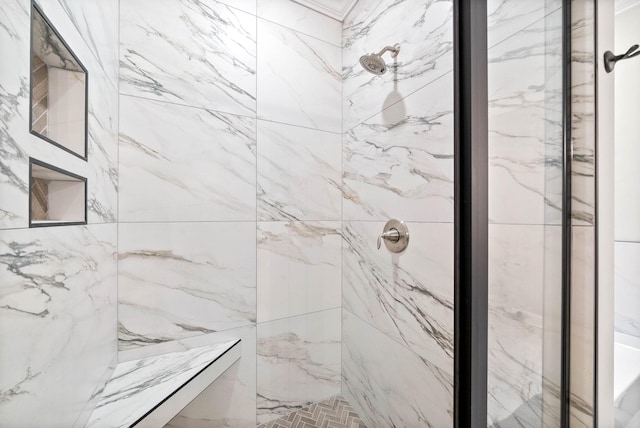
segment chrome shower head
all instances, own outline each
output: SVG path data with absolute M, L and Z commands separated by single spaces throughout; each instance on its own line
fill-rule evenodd
M 367 71 L 373 74 L 378 75 L 382 75 L 387 71 L 387 67 L 385 62 L 382 56 L 385 52 L 389 51 L 393 52 L 391 54 L 392 58 L 396 58 L 398 54 L 400 49 L 399 45 L 392 46 L 387 46 L 378 53 L 377 54 L 373 53 L 364 55 L 360 57 L 360 63 L 363 68 Z

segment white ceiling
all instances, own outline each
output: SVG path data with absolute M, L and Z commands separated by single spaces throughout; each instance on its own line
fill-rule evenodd
M 346 16 L 351 10 L 357 1 L 358 0 L 292 0 L 295 2 L 303 5 L 337 20 L 342 21 L 346 18 Z

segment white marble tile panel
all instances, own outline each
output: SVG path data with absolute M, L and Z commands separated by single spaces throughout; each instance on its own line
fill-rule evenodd
M 116 225 L 92 225 L 0 231 L 0 383 L 0 389 L 4 398 L 0 404 L 0 420 L 8 426 L 46 427 L 51 426 L 72 426 L 82 411 L 116 354 Z
M 131 0 L 120 3 L 120 89 L 121 93 L 238 114 L 254 115 L 256 110 L 256 17 L 213 0 L 158 0 L 151 9 L 147 1 L 141 0 Z
M 257 244 L 257 321 L 262 322 L 340 307 L 341 301 L 342 244 L 341 222 L 259 222 Z
M 255 119 L 125 96 L 120 97 L 120 190 L 119 195 L 120 221 L 222 221 L 255 220 L 256 188 L 256 160 Z
M 350 220 L 387 220 L 394 217 L 407 221 L 453 222 L 453 79 L 450 73 L 440 79 L 362 123 L 344 134 L 344 205 L 344 218 Z
M 341 309 L 335 309 L 258 324 L 257 345 L 257 422 L 263 423 L 340 393 L 341 389 L 340 379 L 341 363 Z
M 364 17 L 351 16 L 343 31 L 343 102 L 345 131 L 386 108 L 452 70 L 453 66 L 453 1 L 412 0 L 398 1 L 384 0 L 371 10 L 366 7 L 360 10 Z M 359 58 L 365 54 L 379 52 L 383 47 L 400 43 L 400 52 L 396 63 L 387 52 L 384 58 L 389 68 L 385 75 L 376 76 L 364 70 L 359 63 Z
M 240 360 L 197 397 L 175 417 L 172 421 L 167 424 L 166 428 L 209 428 L 213 427 L 244 428 L 254 428 L 256 424 L 256 326 L 249 326 L 218 333 L 186 339 L 172 344 L 180 343 L 186 346 L 200 346 L 213 340 L 218 341 L 223 340 L 227 337 L 239 337 L 242 341 L 242 355 Z M 146 348 L 164 347 L 170 343 L 152 346 Z
M 510 421 L 517 421 L 524 426 L 540 426 L 542 422 L 543 362 L 544 341 L 543 320 L 546 312 L 544 307 L 545 251 L 553 251 L 559 258 L 562 250 L 558 244 L 555 249 L 547 245 L 546 240 L 551 238 L 543 225 L 500 225 L 494 224 L 489 226 L 489 305 L 488 408 L 489 426 L 509 426 Z
M 240 10 L 244 11 L 253 15 L 256 15 L 257 9 L 257 0 L 218 0 L 219 2 Z
M 0 61 L 0 102 L 2 109 L 0 120 L 0 229 L 21 227 L 26 227 L 28 220 L 28 156 L 24 143 L 28 138 L 29 96 L 30 87 L 29 74 L 30 30 L 30 2 L 23 0 L 11 0 L 0 3 L 0 45 L 6 58 L 11 58 L 11 61 Z
M 594 332 L 595 320 L 595 274 L 594 267 L 596 263 L 595 256 L 595 228 L 591 226 L 574 226 L 572 230 L 572 256 L 571 273 L 572 277 L 571 302 L 571 335 L 570 339 L 571 355 L 570 376 L 571 404 L 570 408 L 571 418 L 570 427 L 589 427 L 593 426 L 595 357 L 594 353 L 595 345 L 595 336 Z
M 410 238 L 409 247 L 401 254 L 392 254 L 383 245 L 380 250 L 376 250 L 376 239 L 383 229 L 384 222 L 350 222 L 344 224 L 343 279 L 343 307 L 390 337 L 428 359 L 430 363 L 441 368 L 445 373 L 453 373 L 454 338 L 453 291 L 454 230 L 451 224 L 408 223 Z
M 342 167 L 342 136 L 338 134 L 259 120 L 257 131 L 258 205 L 258 220 L 338 220 L 341 216 L 342 193 L 341 189 Z
M 488 33 L 488 46 L 490 48 L 515 34 L 538 20 L 542 20 L 545 16 L 554 11 L 560 9 L 562 5 L 560 0 L 546 0 L 542 1 L 520 0 L 488 0 L 487 5 Z
M 640 243 L 636 242 L 615 242 L 615 330 L 618 332 L 638 337 L 640 338 L 640 300 L 640 253 Z
M 139 223 L 119 225 L 119 288 L 118 300 L 119 348 L 123 350 L 205 334 L 250 324 L 256 320 L 255 305 L 255 251 L 246 251 L 255 245 L 255 225 L 249 222 L 238 223 Z
M 562 124 L 561 11 L 557 11 L 522 30 L 489 50 L 488 86 L 489 102 L 489 218 L 492 223 L 536 224 L 560 224 L 562 208 Z
M 453 427 L 453 394 L 454 380 L 452 374 L 433 365 L 428 358 L 421 357 L 396 342 L 345 310 L 343 320 L 342 372 L 343 394 L 369 427 L 435 427 L 442 428 Z
M 262 19 L 258 19 L 258 49 L 260 53 L 258 57 L 258 118 L 339 133 L 342 131 L 341 89 L 342 85 L 341 66 L 341 51 L 339 47 Z
M 257 11 L 258 17 L 290 28 L 294 30 L 327 42 L 337 46 L 341 46 L 342 40 L 342 23 L 338 21 L 299 4 L 291 0 L 258 0 Z

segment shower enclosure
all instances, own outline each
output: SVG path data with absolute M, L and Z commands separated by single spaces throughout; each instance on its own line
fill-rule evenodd
M 594 311 L 594 275 L 588 269 L 594 258 L 594 151 L 594 4 L 589 0 L 345 0 L 337 10 L 309 0 L 157 0 L 151 9 L 148 1 L 6 0 L 0 6 L 0 46 L 11 60 L 0 63 L 0 420 L 14 426 L 86 426 L 116 364 L 241 339 L 241 359 L 167 423 L 166 427 L 203 426 L 254 427 L 341 395 L 369 427 L 529 427 L 594 426 Z M 83 66 L 86 97 L 72 109 L 86 119 L 86 150 L 75 154 L 42 138 L 52 108 L 44 88 L 57 72 L 29 49 L 35 7 L 57 35 Z M 34 201 L 46 208 L 47 177 L 29 181 L 33 159 L 82 178 L 84 222 L 35 228 L 30 220 Z M 32 134 L 30 116 L 40 127 Z

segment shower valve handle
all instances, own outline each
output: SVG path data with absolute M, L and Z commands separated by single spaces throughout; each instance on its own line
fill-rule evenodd
M 405 223 L 395 219 L 391 219 L 385 225 L 383 231 L 377 238 L 377 248 L 380 249 L 383 239 L 387 249 L 394 253 L 401 253 L 407 248 L 409 240 L 409 234 L 408 229 Z
M 387 240 L 391 242 L 398 242 L 400 238 L 400 233 L 397 229 L 393 228 L 388 231 L 384 232 L 380 235 L 378 236 L 377 243 L 377 249 L 379 250 L 381 247 L 382 239 Z

